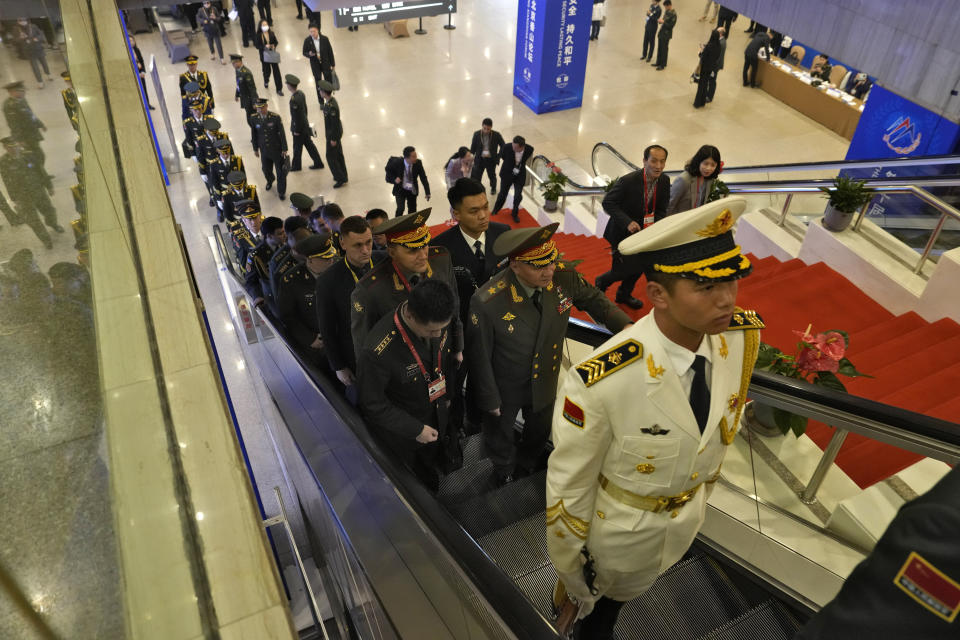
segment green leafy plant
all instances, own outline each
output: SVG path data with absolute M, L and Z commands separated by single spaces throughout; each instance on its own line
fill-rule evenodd
M 729 187 L 721 180 L 717 179 L 712 183 L 710 191 L 707 198 L 707 203 L 712 202 L 727 197 L 730 193 Z
M 834 187 L 818 187 L 829 200 L 829 204 L 839 211 L 846 213 L 853 213 L 857 211 L 873 198 L 875 190 L 865 186 L 867 181 L 859 181 L 843 176 L 838 176 L 834 181 Z
M 796 355 L 791 356 L 772 346 L 761 342 L 755 368 L 792 378 L 799 379 L 834 390 L 846 392 L 846 388 L 837 374 L 849 377 L 873 377 L 858 371 L 850 360 L 844 355 L 849 345 L 849 337 L 846 332 L 839 330 L 831 330 L 816 334 L 811 333 L 811 325 L 804 331 L 794 331 L 800 338 Z M 807 418 L 773 406 L 773 416 L 776 425 L 784 435 L 791 431 L 798 437 L 804 433 L 808 422 Z
M 568 183 L 568 178 L 562 172 L 559 167 L 552 163 L 549 163 L 548 166 L 551 170 L 544 183 L 540 185 L 540 189 L 545 199 L 555 201 L 559 200 L 564 190 L 564 186 Z
M 619 176 L 610 180 L 603 188 L 604 192 L 608 192 L 620 181 L 621 177 Z

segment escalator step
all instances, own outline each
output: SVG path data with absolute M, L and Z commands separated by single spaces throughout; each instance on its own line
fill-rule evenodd
M 703 636 L 701 640 L 753 640 L 760 637 L 766 640 L 789 640 L 795 636 L 800 626 L 789 612 L 778 602 L 769 600 L 750 610 L 738 618 Z
M 438 498 L 443 504 L 456 504 L 479 496 L 492 488 L 493 464 L 488 457 L 469 464 L 465 461 L 463 467 L 452 473 L 447 475 L 441 480 Z
M 465 530 L 475 538 L 479 538 L 513 523 L 544 511 L 545 493 L 545 471 L 541 471 L 488 492 L 465 500 L 451 500 L 441 497 L 442 501 Z M 479 464 L 490 464 L 487 460 Z
M 463 453 L 463 465 L 467 466 L 478 462 L 485 457 L 485 453 L 483 449 L 483 442 L 481 434 L 478 433 L 467 437 L 462 443 Z
M 478 540 L 482 548 L 496 563 L 502 571 L 515 580 L 521 576 L 541 568 L 550 563 L 546 547 L 546 534 L 545 515 L 541 512 L 484 536 Z

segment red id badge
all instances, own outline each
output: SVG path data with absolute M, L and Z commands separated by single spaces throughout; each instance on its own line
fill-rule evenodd
M 428 388 L 429 398 L 430 402 L 434 402 L 445 395 L 446 391 L 445 377 L 441 375 L 440 377 L 428 384 Z

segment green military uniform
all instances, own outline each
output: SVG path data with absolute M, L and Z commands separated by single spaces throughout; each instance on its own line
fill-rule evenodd
M 253 74 L 245 65 L 241 65 L 236 71 L 236 92 L 235 97 L 239 100 L 241 107 L 245 110 L 247 118 L 247 122 L 251 129 L 251 144 L 255 145 L 255 130 L 253 126 L 252 118 L 255 113 L 255 104 L 258 98 L 256 83 Z M 242 60 L 242 56 L 235 54 L 230 54 L 231 61 Z
M 286 172 L 283 166 L 283 158 L 288 148 L 283 122 L 279 115 L 273 112 L 268 111 L 264 114 L 257 113 L 252 119 L 253 126 L 256 132 L 255 141 L 253 145 L 255 153 L 259 153 L 262 169 L 267 182 L 264 190 L 269 191 L 276 179 L 278 195 L 282 201 L 285 197 L 286 185 Z M 266 99 L 260 99 L 257 104 L 261 107 L 266 104 Z
M 331 95 L 323 104 L 324 119 L 326 142 L 326 159 L 336 186 L 340 186 L 348 181 L 348 177 L 342 147 L 343 126 L 341 121 L 339 105 L 334 97 Z M 325 81 L 321 81 L 318 86 L 330 95 L 334 87 Z
M 3 107 L 4 115 L 10 132 L 10 136 L 22 144 L 25 149 L 35 154 L 41 168 L 44 166 L 45 156 L 41 148 L 40 143 L 44 138 L 40 130 L 46 130 L 45 124 L 36 117 L 25 98 L 9 96 L 4 102 Z M 23 90 L 23 83 L 19 81 L 5 85 L 6 90 Z
M 8 193 L 16 208 L 16 218 L 30 227 L 47 248 L 52 248 L 52 240 L 40 220 L 41 215 L 45 224 L 58 232 L 63 232 L 63 228 L 58 223 L 55 209 L 48 195 L 53 189 L 51 178 L 43 169 L 35 153 L 21 150 L 20 143 L 11 135 L 1 141 L 7 151 L 0 159 L 0 175 Z
M 291 171 L 301 171 L 301 163 L 302 149 L 306 149 L 313 163 L 310 169 L 320 169 L 324 166 L 317 149 L 312 139 L 313 133 L 308 121 L 308 109 L 304 93 L 297 88 L 300 82 L 299 78 L 291 74 L 285 76 L 286 83 L 295 89 L 292 93 L 290 99 L 290 111 L 291 119 L 290 130 L 293 142 L 293 155 L 291 163 Z
M 484 439 L 501 481 L 510 481 L 516 463 L 525 471 L 534 470 L 548 436 L 571 307 L 575 305 L 616 333 L 632 322 L 630 318 L 566 262 L 557 261 L 558 251 L 550 239 L 559 224 L 555 223 L 542 228 L 510 230 L 498 236 L 493 252 L 541 268 L 557 263 L 552 281 L 544 287 L 532 290 L 523 284 L 510 267 L 495 275 L 472 295 L 468 325 L 469 379 L 478 406 L 484 413 Z M 518 450 L 514 445 L 513 431 L 517 413 L 524 413 L 524 433 Z M 492 414 L 499 409 L 499 417 Z
M 282 278 L 285 274 L 299 264 L 288 244 L 284 244 L 271 256 L 268 266 L 269 281 L 272 289 L 276 295 L 283 283 Z
M 64 106 L 71 124 L 75 131 L 79 131 L 79 102 L 75 91 L 71 83 L 71 77 L 69 71 L 65 71 L 60 74 L 68 84 L 67 88 L 61 91 Z
M 446 249 L 441 247 L 429 247 L 427 270 L 422 274 L 402 273 L 392 259 L 387 259 L 374 266 L 358 283 L 351 296 L 351 329 L 355 353 L 359 354 L 369 331 L 381 318 L 394 310 L 399 304 L 407 299 L 410 287 L 421 278 L 441 279 L 453 289 L 455 298 L 457 290 L 451 259 Z M 383 223 L 376 231 L 385 235 L 389 243 L 415 248 L 427 246 L 430 240 L 430 235 L 425 224 L 432 209 L 405 215 Z M 463 328 L 457 313 L 451 325 L 451 346 L 456 353 L 463 350 Z

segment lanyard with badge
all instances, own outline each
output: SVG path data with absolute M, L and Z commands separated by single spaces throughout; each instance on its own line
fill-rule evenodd
M 445 330 L 439 345 L 437 358 L 436 379 L 432 380 L 419 354 L 416 350 L 410 339 L 399 318 L 399 310 L 395 310 L 394 315 L 394 323 L 404 342 L 408 348 L 427 384 L 429 399 L 431 403 L 435 402 L 445 395 L 446 389 L 445 382 L 445 378 L 442 372 L 442 353 L 448 333 Z
M 657 188 L 658 188 L 658 182 L 654 182 L 653 192 L 652 197 L 648 198 L 649 194 L 647 187 L 646 171 L 642 171 L 642 175 L 644 194 L 644 204 L 645 214 L 644 214 L 642 227 L 645 228 L 654 223 Z

